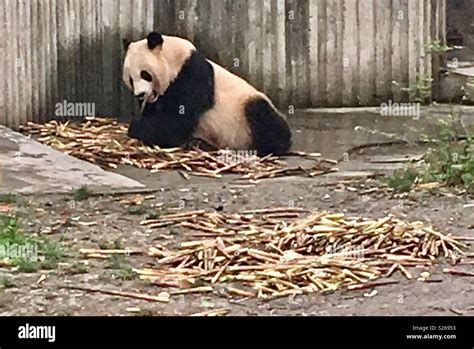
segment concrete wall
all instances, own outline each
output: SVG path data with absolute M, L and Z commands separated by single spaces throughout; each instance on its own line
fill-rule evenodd
M 173 0 L 2 0 L 0 4 L 1 61 L 0 96 L 0 124 L 16 126 L 29 120 L 42 121 L 55 117 L 56 102 L 94 103 L 96 114 L 128 119 L 136 105 L 121 81 L 121 38 L 142 38 L 149 30 L 156 29 L 164 33 L 182 35 L 194 40 L 209 56 L 262 89 L 284 110 L 301 107 L 377 105 L 390 99 L 403 100 L 408 96 L 399 89 L 416 83 L 417 74 L 436 77 L 431 55 L 424 48 L 434 39 L 444 37 L 446 0 Z
M 0 94 L 2 109 L 0 115 L 0 124 L 14 126 L 24 123 L 28 120 L 43 121 L 56 117 L 56 103 L 94 103 L 95 113 L 111 116 L 129 115 L 133 101 L 121 81 L 122 37 L 140 37 L 153 29 L 154 17 L 154 0 L 1 0 L 0 5 L 0 30 L 2 40 L 0 74 L 1 90 L 7 92 Z

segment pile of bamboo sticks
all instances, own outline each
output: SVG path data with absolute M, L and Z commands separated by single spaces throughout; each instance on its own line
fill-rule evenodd
M 422 267 L 426 279 L 426 270 L 435 263 L 438 257 L 445 256 L 453 265 L 461 260 L 467 247 L 459 237 L 444 234 L 420 222 L 406 223 L 391 216 L 373 220 L 323 212 L 309 212 L 295 208 L 279 208 L 245 212 L 238 214 L 227 214 L 216 212 L 196 211 L 164 215 L 158 219 L 141 221 L 142 225 L 152 228 L 162 228 L 168 226 L 178 226 L 191 230 L 187 236 L 200 239 L 196 240 L 188 239 L 172 250 L 160 244 L 149 248 L 148 254 L 156 258 L 157 268 L 135 269 L 141 278 L 160 286 L 177 287 L 191 290 L 198 284 L 203 292 L 212 291 L 215 286 L 232 282 L 232 286 L 226 287 L 226 292 L 232 296 L 271 298 L 308 293 L 333 291 L 341 288 L 352 289 L 362 289 L 395 282 L 391 281 L 374 281 L 379 278 L 388 277 L 397 271 L 409 279 L 415 278 L 407 268 L 412 267 Z
M 37 124 L 30 122 L 26 125 L 21 127 L 22 132 L 30 135 L 40 142 L 57 150 L 86 161 L 94 163 L 106 168 L 116 168 L 120 165 L 127 165 L 151 170 L 153 172 L 160 172 L 168 170 L 178 170 L 181 175 L 187 179 L 190 175 L 220 178 L 225 174 L 236 174 L 251 180 L 280 177 L 292 175 L 315 176 L 338 170 L 333 167 L 337 162 L 333 160 L 321 158 L 321 154 L 310 154 L 299 152 L 295 152 L 290 155 L 308 158 L 315 162 L 313 166 L 307 168 L 299 167 L 290 167 L 283 161 L 275 157 L 270 156 L 263 158 L 252 156 L 238 157 L 232 152 L 227 150 L 208 152 L 195 148 L 191 150 L 185 150 L 181 148 L 163 149 L 156 147 L 149 147 L 136 140 L 130 139 L 127 135 L 128 125 L 113 119 L 91 117 L 80 123 L 51 121 L 45 124 Z

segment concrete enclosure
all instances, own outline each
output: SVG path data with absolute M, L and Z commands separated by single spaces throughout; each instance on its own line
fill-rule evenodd
M 429 51 L 428 46 L 435 40 L 444 41 L 446 24 L 446 0 L 171 0 L 2 0 L 0 4 L 0 31 L 2 35 L 0 67 L 0 124 L 15 127 L 29 120 L 42 121 L 57 117 L 57 106 L 69 103 L 93 103 L 95 114 L 128 119 L 137 105 L 121 82 L 122 38 L 138 39 L 153 29 L 190 38 L 211 58 L 244 77 L 269 94 L 284 111 L 301 107 L 378 105 L 389 100 L 400 101 L 409 97 L 401 88 L 417 85 L 417 78 L 437 78 L 438 57 Z M 73 113 L 66 117 L 82 117 Z

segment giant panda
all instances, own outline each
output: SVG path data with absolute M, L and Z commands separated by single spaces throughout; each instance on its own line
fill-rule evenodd
M 144 143 L 165 148 L 186 146 L 196 140 L 215 149 L 247 150 L 256 152 L 259 156 L 287 154 L 292 144 L 292 135 L 285 117 L 276 108 L 268 97 L 241 78 L 203 56 L 190 41 L 179 37 L 162 35 L 153 31 L 143 40 L 132 42 L 124 41 L 125 51 L 123 66 L 123 81 L 143 106 L 141 118 L 130 122 L 128 129 L 129 137 L 140 140 Z

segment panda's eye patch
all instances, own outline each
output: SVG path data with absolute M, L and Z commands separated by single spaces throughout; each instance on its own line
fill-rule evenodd
M 152 76 L 146 71 L 141 71 L 141 74 L 140 75 L 143 80 L 150 82 L 152 81 Z
M 130 85 L 133 87 L 134 83 L 133 85 L 133 80 L 131 76 L 129 78 Z

